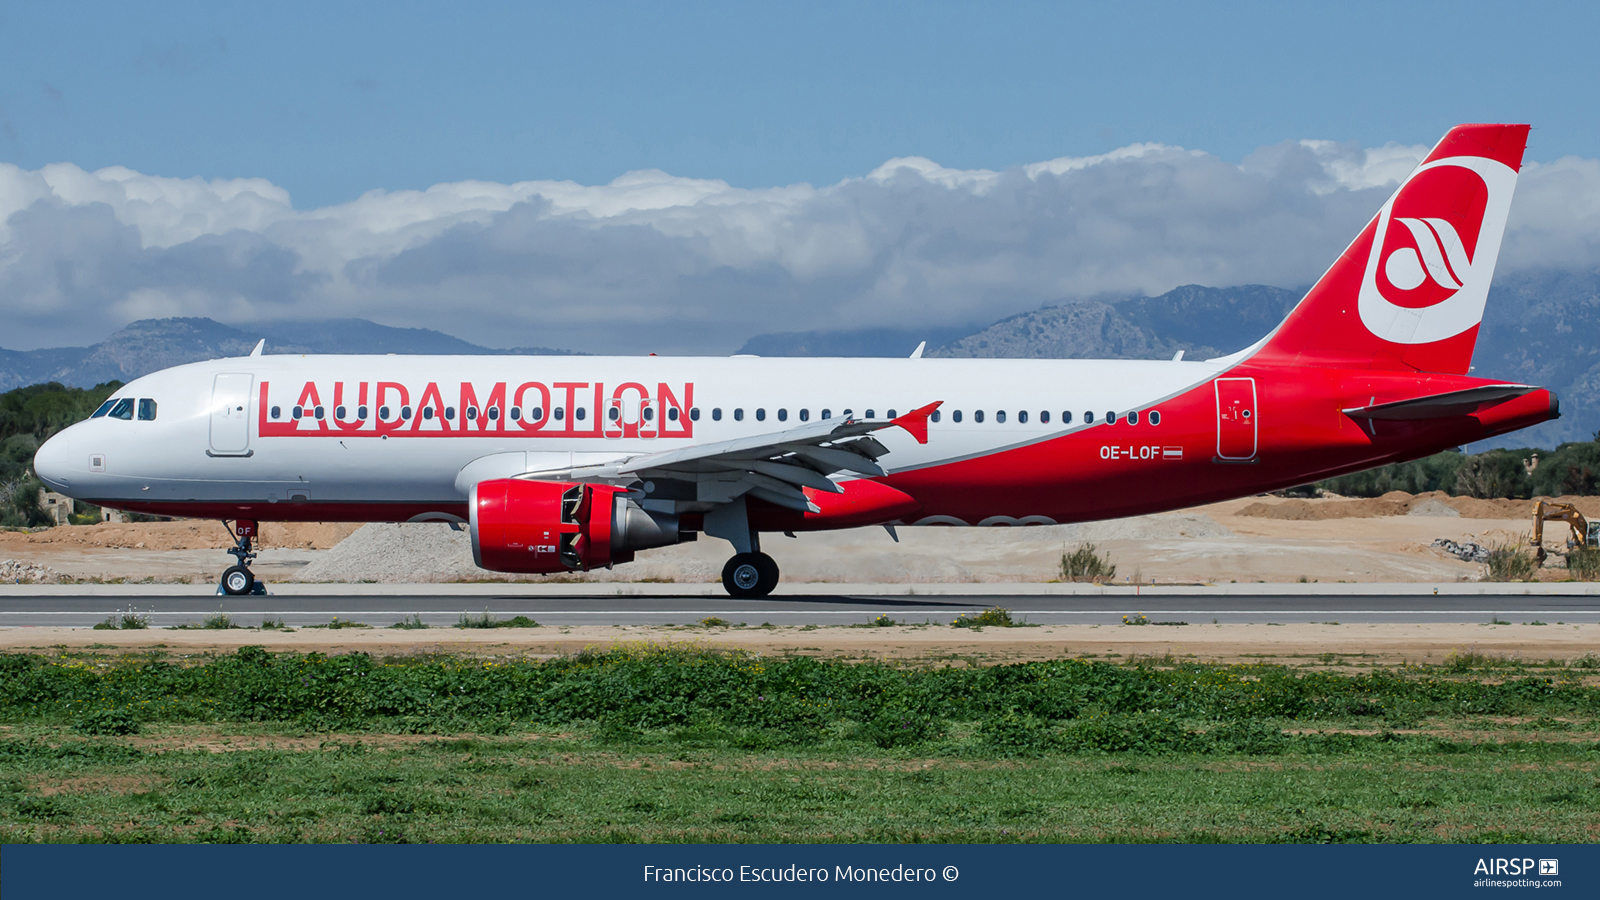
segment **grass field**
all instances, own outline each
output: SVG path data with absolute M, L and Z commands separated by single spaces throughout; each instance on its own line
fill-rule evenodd
M 923 666 L 756 657 L 686 649 L 634 647 L 540 662 L 273 655 L 255 648 L 211 660 L 0 655 L 0 841 L 1251 841 L 1593 841 L 1600 837 L 1600 690 L 1587 663 L 1526 665 L 1466 656 L 1442 666 L 1359 671 L 1263 666 L 1208 666 L 1164 660 L 1117 664 L 1076 659 L 991 667 Z

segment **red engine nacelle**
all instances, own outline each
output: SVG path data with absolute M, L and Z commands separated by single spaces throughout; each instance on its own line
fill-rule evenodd
M 682 541 L 676 515 L 645 511 L 629 499 L 625 489 L 613 486 L 497 478 L 474 485 L 470 499 L 472 548 L 476 565 L 492 571 L 545 574 L 589 570 L 632 560 L 636 550 L 669 545 Z

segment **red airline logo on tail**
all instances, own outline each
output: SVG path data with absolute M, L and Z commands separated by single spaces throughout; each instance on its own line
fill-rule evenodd
M 1362 322 L 1377 337 L 1398 344 L 1428 344 L 1462 333 L 1480 322 L 1517 173 L 1502 162 L 1478 156 L 1457 156 L 1424 163 L 1407 181 L 1381 212 L 1358 298 Z

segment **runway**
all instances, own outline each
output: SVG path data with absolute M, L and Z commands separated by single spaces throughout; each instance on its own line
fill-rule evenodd
M 1142 614 L 1152 624 L 1435 623 L 1600 624 L 1600 596 L 1509 593 L 1468 595 L 1263 593 L 1246 595 L 1146 594 L 1139 596 L 1005 594 L 943 594 L 925 597 L 863 593 L 792 594 L 761 600 L 736 600 L 724 597 L 662 595 L 629 597 L 610 592 L 591 595 L 518 596 L 514 589 L 498 593 L 385 593 L 380 589 L 363 595 L 303 594 L 241 598 L 153 593 L 125 596 L 70 594 L 0 596 L 0 627 L 88 627 L 127 611 L 147 617 L 151 628 L 191 625 L 221 611 L 237 625 L 254 626 L 269 618 L 291 626 L 323 625 L 336 618 L 383 628 L 414 616 L 433 627 L 455 625 L 463 615 L 505 619 L 522 614 L 544 625 L 688 625 L 713 616 L 734 625 L 862 625 L 884 615 L 902 624 L 947 624 L 959 615 L 995 606 L 1007 608 L 1015 621 L 1037 624 L 1121 624 L 1124 616 Z

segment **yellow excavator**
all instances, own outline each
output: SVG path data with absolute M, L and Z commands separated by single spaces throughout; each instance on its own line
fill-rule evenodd
M 1568 551 L 1580 548 L 1600 548 L 1600 521 L 1590 522 L 1572 504 L 1538 500 L 1533 511 L 1533 524 L 1530 544 L 1534 547 L 1537 560 L 1542 564 L 1547 556 L 1543 543 L 1543 529 L 1545 521 L 1561 521 L 1567 523 L 1571 531 L 1567 544 Z

